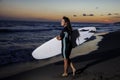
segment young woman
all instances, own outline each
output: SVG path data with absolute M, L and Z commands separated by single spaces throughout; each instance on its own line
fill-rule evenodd
M 65 27 L 64 28 L 61 32 L 59 36 L 55 37 L 59 40 L 62 40 L 62 46 L 61 51 L 64 61 L 64 73 L 61 75 L 64 77 L 68 76 L 68 75 L 67 71 L 69 66 L 70 66 L 73 72 L 73 76 L 75 76 L 75 72 L 76 70 L 74 66 L 69 57 L 70 57 L 70 55 L 72 48 L 71 38 L 72 30 L 71 24 L 69 18 L 64 16 L 61 21 L 61 26 Z

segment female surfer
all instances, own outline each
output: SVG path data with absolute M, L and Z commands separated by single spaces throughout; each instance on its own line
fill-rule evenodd
M 61 75 L 64 77 L 68 76 L 68 72 L 67 72 L 69 65 L 71 67 L 73 74 L 73 76 L 75 76 L 75 72 L 76 70 L 73 64 L 70 59 L 70 55 L 72 48 L 72 44 L 71 39 L 72 29 L 71 24 L 69 18 L 64 16 L 61 21 L 61 26 L 65 27 L 64 28 L 61 32 L 59 36 L 55 37 L 59 40 L 62 40 L 62 46 L 61 51 L 64 61 L 64 73 Z

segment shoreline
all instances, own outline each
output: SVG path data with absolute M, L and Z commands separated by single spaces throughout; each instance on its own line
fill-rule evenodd
M 95 73 L 99 73 L 98 75 L 100 74 L 99 71 L 98 65 L 102 64 L 102 66 L 104 65 L 108 66 L 105 63 L 107 58 L 108 62 L 110 62 L 109 59 L 113 58 L 112 62 L 113 61 L 119 60 L 119 58 L 115 58 L 120 56 L 118 53 L 120 48 L 120 46 L 114 46 L 114 49 L 112 46 L 108 47 L 111 44 L 107 44 L 111 41 L 105 39 L 107 36 L 111 38 L 112 35 L 115 39 L 116 38 L 118 34 L 117 32 L 112 32 L 114 33 L 96 33 L 94 39 L 86 42 L 82 44 L 82 45 L 75 48 L 73 50 L 71 54 L 71 57 L 77 68 L 77 76 L 78 77 L 76 80 L 82 77 L 79 76 L 83 75 L 82 79 L 83 77 L 83 80 L 86 74 L 88 76 L 92 79 L 94 78 L 91 78 L 93 76 L 94 77 L 95 77 Z M 36 75 L 34 74 L 37 74 L 37 77 L 40 76 L 39 79 L 45 78 L 47 76 L 49 77 L 44 80 L 57 80 L 61 79 L 62 78 L 58 76 L 61 71 L 63 68 L 63 64 L 61 60 L 62 60 L 61 56 L 55 56 L 55 57 L 42 61 L 47 63 L 44 63 L 44 66 L 40 67 L 40 62 L 34 62 L 18 64 L 12 66 L 8 66 L 0 69 L 0 78 L 4 80 L 16 80 L 14 79 L 21 80 L 27 79 L 34 80 Z M 86 71 L 87 68 L 93 66 L 94 68 L 94 64 L 99 63 L 101 64 L 97 64 L 97 68 L 88 69 L 88 72 L 83 72 Z M 93 74 L 93 70 L 94 70 L 97 69 L 98 71 Z M 112 43 L 112 45 L 116 45 L 117 42 L 114 43 L 116 44 Z M 113 52 L 116 52 L 116 54 L 113 54 Z M 71 80 L 71 77 L 69 77 L 66 79 L 70 78 Z M 103 73 L 101 72 L 103 76 L 104 70 Z M 21 76 L 23 76 L 20 78 L 19 77 Z M 119 68 L 120 66 L 120 65 L 118 66 Z M 101 68 L 100 71 L 102 71 Z M 57 72 L 57 73 L 54 72 L 58 71 Z M 7 77 L 9 77 L 8 78 L 4 78 Z M 108 63 L 111 64 L 113 63 Z M 10 77 L 7 76 L 12 76 Z M 119 41 L 120 39 L 119 40 L 116 41 Z M 103 61 L 103 65 L 102 63 Z M 5 71 L 6 69 L 6 73 Z M 109 72 L 108 70 L 107 72 Z M 93 75 L 91 76 L 89 75 Z M 29 77 L 30 75 L 30 79 Z M 86 80 L 88 80 L 87 78 Z M 120 35 L 120 32 L 119 33 Z M 52 73 L 54 74 L 51 74 Z M 79 74 L 81 75 L 78 75 Z M 49 78 L 50 76 L 50 79 Z M 54 78 L 51 78 L 52 77 Z

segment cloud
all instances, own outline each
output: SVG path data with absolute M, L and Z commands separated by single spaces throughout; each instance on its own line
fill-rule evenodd
M 77 17 L 77 15 L 73 15 L 73 17 Z
M 83 16 L 87 16 L 88 15 L 84 13 Z
M 94 14 L 89 14 L 89 16 L 94 16 Z
M 108 12 L 108 16 L 111 16 L 113 14 L 109 13 Z
M 109 16 L 113 15 L 118 16 L 120 14 L 118 13 L 110 13 L 106 14 Z
M 85 14 L 84 12 L 83 16 L 94 16 L 94 14 Z
M 114 13 L 114 15 L 119 15 L 119 13 Z
M 120 17 L 119 13 L 108 13 L 108 16 L 111 16 L 111 18 L 120 18 Z

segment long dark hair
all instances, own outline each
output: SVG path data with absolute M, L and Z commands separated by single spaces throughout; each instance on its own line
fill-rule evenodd
M 71 34 L 72 30 L 71 23 L 70 24 L 70 19 L 68 17 L 64 16 L 63 17 L 64 20 L 67 24 L 67 26 L 66 26 L 70 32 Z

